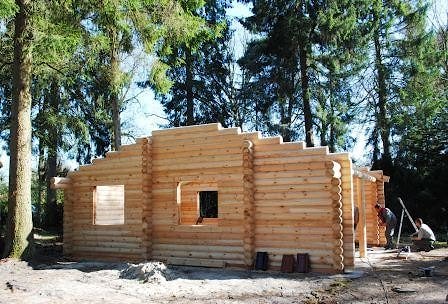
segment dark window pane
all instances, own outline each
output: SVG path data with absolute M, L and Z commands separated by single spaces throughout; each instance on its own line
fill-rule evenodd
M 199 205 L 200 217 L 205 218 L 218 218 L 218 192 L 216 191 L 203 191 L 199 192 Z

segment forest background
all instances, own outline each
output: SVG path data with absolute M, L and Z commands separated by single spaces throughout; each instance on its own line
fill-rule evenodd
M 1 0 L 0 5 L 0 135 L 4 143 L 2 150 L 11 155 L 9 173 L 2 176 L 0 187 L 1 235 L 6 235 L 5 255 L 9 255 L 19 229 L 26 238 L 32 226 L 61 231 L 63 197 L 49 187 L 49 178 L 66 174 L 70 163 L 83 164 L 114 150 L 155 128 L 219 122 L 225 127 L 239 126 L 245 131 L 259 130 L 266 135 L 281 135 L 285 141 L 305 140 L 307 146 L 328 146 L 331 152 L 350 151 L 357 145 L 358 164 L 382 170 L 392 178 L 387 187 L 386 203 L 397 215 L 401 211 L 396 198 L 402 197 L 412 215 L 422 218 L 440 234 L 446 234 L 448 223 L 446 187 L 448 183 L 448 45 L 447 7 L 443 1 L 363 0 L 242 1 L 198 0 L 152 0 L 57 1 Z M 135 112 L 146 113 L 147 122 L 141 125 Z M 19 222 L 25 226 L 14 230 Z

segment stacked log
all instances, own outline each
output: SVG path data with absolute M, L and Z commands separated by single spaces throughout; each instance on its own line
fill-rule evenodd
M 284 254 L 309 253 L 312 271 L 339 272 L 354 264 L 353 222 L 353 185 L 351 161 L 347 153 L 331 154 L 326 147 L 306 148 L 303 142 L 284 143 L 281 137 L 262 138 L 260 132 L 244 133 L 238 128 L 223 129 L 219 123 L 154 131 L 150 138 L 139 139 L 136 144 L 124 146 L 121 151 L 108 153 L 104 159 L 98 159 L 70 174 L 71 182 L 57 181 L 67 196 L 65 227 L 67 238 L 66 249 L 78 258 L 94 257 L 101 259 L 129 260 L 156 259 L 174 264 L 222 267 L 227 265 L 246 267 L 252 265 L 256 251 L 269 252 L 270 269 L 279 269 Z M 95 187 L 123 185 L 125 198 L 124 225 L 94 225 Z M 218 218 L 199 218 L 199 195 L 200 191 L 218 191 Z
M 142 233 L 143 206 L 142 202 L 144 197 L 142 185 L 143 170 L 142 142 L 122 147 L 121 151 L 107 153 L 105 159 L 94 159 L 92 165 L 81 166 L 79 170 L 68 174 L 71 180 L 71 187 L 65 189 L 65 194 L 69 199 L 68 203 L 64 204 L 64 225 L 64 247 L 68 249 L 75 258 L 84 258 L 110 260 L 118 260 L 137 261 L 146 256 Z M 124 224 L 104 225 L 95 224 L 94 212 L 95 208 L 95 194 L 97 186 L 119 186 L 124 186 Z M 114 218 L 112 211 L 102 210 L 102 217 Z
M 353 188 L 352 165 L 351 159 L 349 153 L 334 153 L 329 155 L 331 159 L 340 165 L 341 183 L 341 188 L 343 219 L 342 223 L 343 227 L 344 242 L 343 247 L 343 253 L 344 267 L 354 267 L 354 261 L 355 252 L 354 235 L 353 206 Z
M 218 266 L 233 265 L 244 266 L 244 238 L 245 234 L 244 209 L 244 193 L 243 154 L 241 149 L 244 139 L 239 128 L 222 129 L 217 123 L 209 125 L 154 131 L 152 135 L 153 145 L 153 163 L 152 170 L 153 192 L 153 258 L 175 264 L 186 265 Z M 205 218 L 198 222 L 198 195 L 199 191 L 218 191 L 218 219 Z
M 254 193 L 253 160 L 253 145 L 251 141 L 245 139 L 243 147 L 243 167 L 244 203 L 244 263 L 247 267 L 251 267 L 253 263 L 254 259 L 255 249 L 254 245 L 255 239 L 255 218 L 256 214 L 254 204 Z
M 333 175 L 329 174 L 329 163 L 334 164 L 331 160 L 327 148 L 304 148 L 304 143 L 282 143 L 281 138 L 263 138 L 254 141 L 255 148 L 254 161 L 256 223 L 255 227 L 256 235 L 256 251 L 264 251 L 269 253 L 270 267 L 273 269 L 280 268 L 282 256 L 286 254 L 309 253 L 312 271 L 335 272 L 340 271 L 341 265 L 335 266 L 334 259 L 341 259 L 341 239 L 339 234 L 335 240 L 333 195 L 332 190 Z M 340 251 L 335 252 L 336 243 Z
M 343 244 L 343 218 L 342 199 L 341 176 L 340 165 L 335 162 L 329 162 L 331 167 L 327 174 L 331 177 L 331 193 L 333 213 L 332 225 L 333 235 L 333 268 L 337 271 L 341 271 L 344 269 Z
M 152 144 L 150 138 L 144 138 L 139 142 L 142 147 L 142 215 L 142 239 L 143 243 L 142 245 L 144 249 L 142 259 L 150 259 L 152 255 L 152 187 Z
M 384 206 L 385 202 L 384 183 L 389 181 L 389 177 L 383 175 L 383 173 L 381 170 L 379 170 L 369 172 L 373 175 L 377 177 L 376 188 L 377 196 L 377 202 Z M 378 244 L 382 246 L 386 245 L 387 241 L 385 237 L 385 226 L 379 226 L 378 229 Z
M 375 246 L 380 246 L 385 245 L 386 241 L 384 234 L 385 227 L 380 224 L 376 211 L 374 207 L 377 202 L 384 206 L 384 183 L 388 181 L 387 177 L 383 176 L 382 171 L 368 171 L 365 167 L 360 171 L 372 177 L 370 181 L 366 180 L 365 183 L 364 191 L 366 203 L 365 213 L 366 217 L 366 241 L 368 245 Z M 360 208 L 361 208 L 361 190 L 357 185 L 360 181 L 360 177 L 354 176 L 355 183 L 354 192 L 354 204 Z M 357 231 L 357 241 L 361 231 Z

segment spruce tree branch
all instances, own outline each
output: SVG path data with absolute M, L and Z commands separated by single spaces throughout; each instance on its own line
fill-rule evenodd
M 57 72 L 63 76 L 65 77 L 67 76 L 64 72 L 50 64 L 51 63 L 45 62 L 38 62 L 40 63 L 36 63 L 36 65 L 45 65 L 52 69 L 53 70 Z
M 8 65 L 12 65 L 13 63 L 14 62 L 3 61 L 5 62 L 1 62 L 0 69 L 1 70 L 6 66 Z

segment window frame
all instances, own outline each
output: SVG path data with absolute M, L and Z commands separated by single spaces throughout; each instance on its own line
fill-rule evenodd
M 176 192 L 177 216 L 177 224 L 183 226 L 214 226 L 219 225 L 219 193 L 218 182 L 214 181 L 198 180 L 188 180 L 178 179 L 176 183 Z M 182 188 L 187 185 L 191 185 L 196 183 L 196 187 L 194 190 L 196 193 L 196 200 L 195 204 L 196 208 L 196 217 L 195 221 L 187 222 L 183 221 L 182 196 Z M 218 210 L 217 214 L 217 218 L 204 218 L 199 223 L 200 215 L 200 211 L 199 192 L 204 192 L 207 191 L 212 191 L 217 192 L 217 206 Z
M 125 216 L 125 185 L 123 184 L 113 185 L 98 185 L 94 186 L 93 193 L 93 203 L 92 210 L 93 208 L 92 224 L 95 226 L 112 226 L 114 225 L 118 226 L 125 225 L 126 221 Z M 119 198 L 117 206 L 113 206 L 119 211 L 119 216 L 115 219 L 102 219 L 101 217 L 106 215 L 102 213 L 98 218 L 99 210 L 108 208 L 107 203 L 101 201 L 105 198 L 101 198 L 102 193 L 108 191 L 119 191 L 120 198 Z M 108 190 L 105 188 L 115 188 Z

